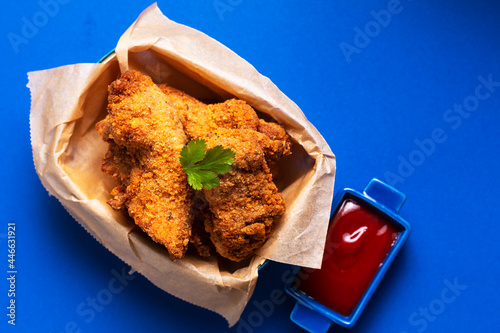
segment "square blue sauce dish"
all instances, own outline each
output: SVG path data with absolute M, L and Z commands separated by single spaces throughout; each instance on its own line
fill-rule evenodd
M 398 213 L 406 198 L 403 193 L 377 179 L 372 179 L 362 193 L 355 190 L 346 188 L 336 195 L 333 202 L 333 212 L 330 222 L 321 269 L 301 268 L 285 287 L 286 291 L 297 300 L 290 316 L 291 320 L 311 333 L 326 333 L 333 322 L 348 328 L 355 324 L 396 256 L 408 238 L 411 231 L 410 225 Z

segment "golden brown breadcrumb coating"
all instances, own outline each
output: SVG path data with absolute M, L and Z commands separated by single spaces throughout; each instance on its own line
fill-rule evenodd
M 165 85 L 156 86 L 150 78 L 136 71 L 128 71 L 109 86 L 108 111 L 106 118 L 95 125 L 103 140 L 110 144 L 102 163 L 102 171 L 112 176 L 117 185 L 110 193 L 112 197 L 107 203 L 115 209 L 126 211 L 143 230 L 154 240 L 167 248 L 173 261 L 182 258 L 190 241 L 202 257 L 207 257 L 214 248 L 220 255 L 234 261 L 240 261 L 252 255 L 271 235 L 275 224 L 285 212 L 285 204 L 273 181 L 270 169 L 281 157 L 290 153 L 290 140 L 284 129 L 280 125 L 259 119 L 254 109 L 242 100 L 232 99 L 216 104 L 206 104 L 180 91 Z M 220 145 L 235 152 L 235 160 L 230 171 L 223 175 L 219 175 L 220 185 L 212 190 L 193 191 L 189 186 L 180 162 L 180 152 L 187 142 L 199 138 L 205 139 L 208 149 Z
M 231 99 L 222 103 L 214 104 L 205 104 L 186 94 L 176 89 L 165 84 L 158 85 L 167 96 L 169 104 L 175 107 L 181 116 L 181 120 L 185 131 L 189 139 L 201 138 L 211 134 L 217 133 L 217 130 L 226 129 L 236 130 L 241 129 L 253 130 L 252 133 L 258 141 L 260 147 L 265 153 L 266 163 L 271 164 L 276 162 L 283 156 L 290 154 L 290 140 L 283 127 L 276 123 L 267 122 L 263 119 L 259 119 L 254 109 L 244 101 L 236 99 Z
M 191 234 L 193 215 L 191 211 L 193 192 L 189 187 L 179 159 L 180 150 L 188 141 L 175 107 L 166 104 L 165 94 L 149 78 L 136 71 L 128 71 L 109 86 L 108 114 L 104 120 L 95 125 L 104 140 L 110 142 L 110 147 L 103 161 L 102 170 L 112 176 L 118 184 L 111 193 L 114 197 L 108 203 L 115 209 L 125 208 L 138 226 L 142 228 L 153 240 L 164 245 L 168 250 L 171 258 L 175 260 L 184 257 Z
M 240 261 L 248 257 L 270 237 L 275 224 L 285 211 L 285 204 L 272 179 L 268 164 L 276 162 L 282 156 L 290 153 L 290 142 L 283 128 L 277 124 L 269 123 L 259 119 L 255 111 L 245 101 L 233 99 L 217 104 L 207 105 L 169 86 L 159 85 L 168 98 L 168 104 L 175 106 L 181 116 L 184 129 L 190 140 L 201 138 L 206 140 L 208 148 L 220 145 L 235 151 L 235 161 L 230 172 L 220 176 L 220 185 L 212 190 L 201 190 L 209 206 L 209 213 L 205 215 L 205 230 L 210 234 L 210 238 L 219 254 L 234 261 Z

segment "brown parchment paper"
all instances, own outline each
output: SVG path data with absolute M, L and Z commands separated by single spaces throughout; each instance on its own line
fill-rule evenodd
M 119 40 L 115 52 L 102 63 L 92 64 L 78 64 L 28 73 L 31 102 L 30 125 L 34 161 L 37 173 L 49 194 L 57 197 L 70 214 L 104 246 L 163 290 L 184 300 L 219 313 L 228 320 L 230 327 L 237 322 L 254 289 L 258 275 L 258 268 L 265 259 L 296 265 L 316 268 L 320 267 L 330 213 L 335 175 L 335 156 L 321 135 L 306 118 L 300 109 L 267 78 L 258 73 L 251 65 L 224 46 L 200 32 L 167 19 L 154 4 L 145 10 Z M 260 116 L 273 118 L 284 126 L 293 140 L 292 155 L 283 158 L 279 165 L 279 175 L 276 182 L 283 195 L 287 208 L 273 235 L 251 259 L 236 265 L 221 264 L 216 258 L 203 259 L 191 254 L 176 262 L 171 261 L 165 248 L 153 242 L 129 218 L 114 210 L 105 203 L 114 184 L 111 178 L 100 171 L 101 161 L 108 147 L 94 129 L 95 123 L 106 116 L 107 86 L 127 69 L 135 69 L 151 76 L 156 83 L 167 83 L 202 100 L 221 101 L 233 97 L 245 100 L 258 111 Z

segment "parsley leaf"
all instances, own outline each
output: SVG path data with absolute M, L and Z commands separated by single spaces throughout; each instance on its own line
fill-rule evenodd
M 206 154 L 206 144 L 205 140 L 201 139 L 196 139 L 198 140 L 191 141 L 181 150 L 180 154 L 181 156 L 180 161 L 183 168 L 189 168 L 193 166 L 197 163 L 203 160 Z
M 206 143 L 204 139 L 198 139 L 189 142 L 180 152 L 180 161 L 184 171 L 188 177 L 188 182 L 194 190 L 209 189 L 213 189 L 219 185 L 219 179 L 216 174 L 225 174 L 231 169 L 231 165 L 234 161 L 235 153 L 230 149 L 226 149 L 219 145 L 212 148 L 207 151 L 206 147 Z

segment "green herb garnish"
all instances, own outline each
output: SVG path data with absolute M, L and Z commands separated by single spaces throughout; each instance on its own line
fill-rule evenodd
M 226 149 L 219 145 L 207 150 L 205 139 L 197 139 L 188 143 L 180 152 L 180 161 L 184 171 L 187 175 L 188 183 L 196 190 L 200 190 L 204 188 L 209 190 L 219 186 L 219 179 L 217 175 L 227 173 L 231 168 L 231 164 L 234 162 L 235 154 L 231 149 Z

